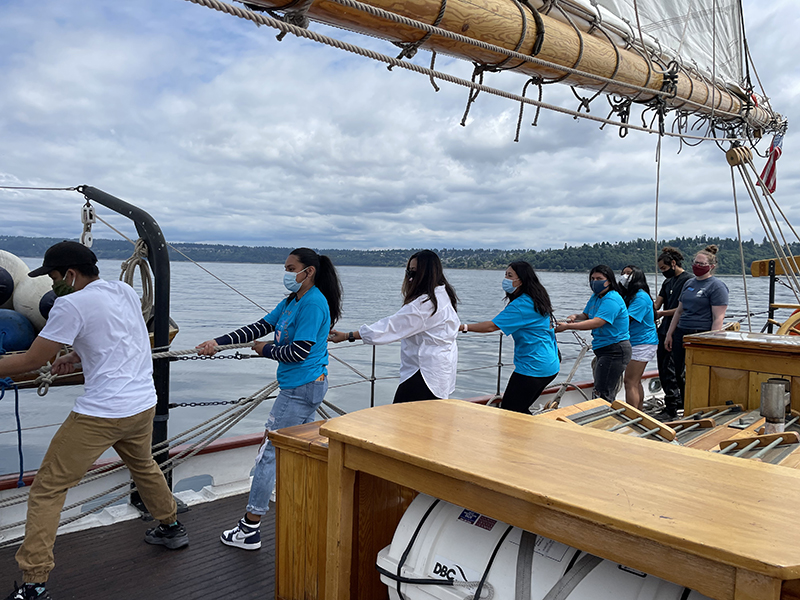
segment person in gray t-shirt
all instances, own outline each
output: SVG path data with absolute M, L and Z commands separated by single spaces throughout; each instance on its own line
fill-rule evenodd
M 685 353 L 683 345 L 683 336 L 700 332 L 721 329 L 728 302 L 728 288 L 722 281 L 712 276 L 717 264 L 716 254 L 718 249 L 716 245 L 710 245 L 696 255 L 691 267 L 695 276 L 684 285 L 679 304 L 665 339 L 665 348 L 672 353 L 677 378 L 679 382 L 681 394 L 680 405 L 683 406 L 685 382 L 684 374 L 685 362 Z

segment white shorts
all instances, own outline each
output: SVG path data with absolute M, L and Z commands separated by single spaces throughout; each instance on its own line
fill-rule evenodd
M 631 361 L 648 362 L 656 356 L 657 348 L 657 344 L 640 344 L 632 347 Z

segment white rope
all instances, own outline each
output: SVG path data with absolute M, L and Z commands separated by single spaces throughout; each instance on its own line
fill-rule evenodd
M 762 193 L 767 199 L 773 203 L 781 215 L 787 225 L 795 236 L 799 243 L 800 241 L 800 237 L 791 224 L 788 218 L 780 207 L 773 195 L 768 189 L 766 184 L 762 179 L 758 171 L 750 159 L 748 164 L 755 174 Z
M 736 190 L 734 170 L 732 165 L 731 170 L 731 174 L 733 195 L 737 232 L 739 244 L 743 286 L 746 305 L 748 327 L 748 331 L 752 333 L 751 313 L 749 303 L 749 299 L 747 285 L 746 270 L 743 252 L 742 235 L 741 236 L 739 213 L 737 195 Z
M 662 143 L 662 137 L 660 134 L 657 140 L 656 155 L 657 171 L 656 184 L 654 226 L 655 261 L 654 282 L 654 291 L 658 286 L 658 258 L 659 254 L 658 231 L 659 204 L 660 196 L 660 177 L 661 165 Z
M 794 258 L 791 248 L 784 235 L 780 223 L 775 214 L 774 208 L 776 206 L 788 225 L 788 221 L 780 209 L 771 193 L 766 190 L 766 186 L 761 179 L 750 160 L 749 164 L 753 170 L 761 185 L 761 189 L 777 229 L 783 242 L 782 246 L 772 230 L 771 231 L 776 244 L 780 247 L 784 262 L 784 269 L 788 275 L 790 274 L 795 286 L 795 295 L 797 298 L 800 291 L 800 284 L 795 276 L 800 270 Z M 756 198 L 760 198 L 754 184 L 747 173 L 746 168 L 742 165 L 741 169 L 745 173 Z M 765 219 L 769 222 L 769 217 L 764 210 Z M 759 199 L 759 206 L 764 208 Z M 786 253 L 782 252 L 785 247 Z
M 143 239 L 139 239 L 135 243 L 133 255 L 128 259 L 122 262 L 121 267 L 120 280 L 133 287 L 137 267 L 139 270 L 142 288 L 141 307 L 142 313 L 145 323 L 148 323 L 153 314 L 154 306 L 154 289 L 152 276 L 147 259 L 148 255 L 148 249 L 147 245 Z
M 442 28 L 402 16 L 356 0 L 331 0 L 332 2 L 361 11 L 374 16 L 412 27 L 458 42 L 494 52 L 532 64 L 605 83 L 624 87 L 630 90 L 668 98 L 672 99 L 672 93 L 654 89 L 602 76 L 544 60 L 534 56 L 521 53 L 458 34 Z M 706 104 L 693 101 L 689 98 L 681 98 L 682 106 L 689 104 L 699 108 L 708 108 Z M 741 118 L 741 114 L 719 111 L 717 112 L 733 118 Z M 649 54 L 647 48 L 643 46 L 641 53 L 649 63 Z M 650 69 L 655 72 L 651 62 Z M 701 74 L 697 73 L 698 77 L 702 78 Z M 196 0 L 187 0 L 194 3 Z
M 217 429 L 178 453 L 160 466 L 165 473 L 172 471 L 180 464 L 191 458 L 224 434 L 256 408 L 263 400 L 267 398 L 279 387 L 277 381 L 271 383 L 247 398 L 243 398 L 232 409 L 228 409 L 203 423 L 160 444 L 153 446 L 153 451 L 178 439 L 212 421 L 217 420 L 231 412 L 236 412 L 217 425 L 206 428 L 191 437 L 196 437 L 217 426 Z M 136 491 L 135 486 L 131 487 L 133 480 L 129 480 L 102 491 L 90 497 L 63 508 L 63 513 L 102 497 L 116 490 L 124 487 L 126 491 L 86 512 L 61 520 L 59 526 L 66 525 L 99 511 Z M 80 481 L 78 486 L 111 474 L 124 468 L 122 461 L 118 461 L 101 469 L 102 473 L 94 472 Z M 24 502 L 28 494 L 21 494 L 0 501 L 0 507 L 5 507 Z M 7 530 L 25 524 L 25 520 L 3 525 L 0 530 Z M 0 547 L 5 547 L 25 537 L 18 536 L 14 538 L 2 540 Z
M 263 307 L 243 293 L 238 290 L 204 267 L 173 245 L 167 242 L 168 246 L 192 263 L 235 292 L 253 304 L 265 313 L 269 312 L 269 310 Z
M 159 359 L 182 356 L 198 354 L 198 350 L 195 348 L 190 349 L 165 351 L 152 354 L 152 359 Z M 255 342 L 250 342 L 246 343 L 242 343 L 226 345 L 220 345 L 216 347 L 217 352 L 234 349 L 247 348 L 252 348 Z M 268 344 L 273 342 L 267 341 Z
M 763 228 L 772 247 L 785 272 L 793 282 L 792 290 L 799 304 L 800 302 L 800 285 L 797 280 L 794 269 L 791 266 L 781 246 L 777 243 L 777 239 L 768 215 L 762 204 L 757 190 L 744 165 L 739 164 L 738 169 L 744 181 L 752 202 Z
M 219 281 L 266 313 L 268 310 L 261 306 L 256 302 L 198 263 L 173 245 L 167 242 L 167 245 L 176 252 L 201 269 Z M 138 244 L 128 237 L 99 216 L 96 216 L 96 218 L 129 242 L 134 245 Z
M 307 30 L 264 15 L 246 11 L 216 0 L 187 0 L 187 1 L 280 30 L 307 39 L 397 67 L 438 79 L 477 91 L 522 103 L 543 108 L 575 117 L 648 133 L 660 133 L 657 130 L 612 120 L 560 107 L 470 81 L 405 61 Z M 692 136 L 680 133 L 664 132 L 664 135 L 683 139 L 725 141 L 744 141 L 744 138 L 721 138 L 710 136 Z M 510 51 L 497 48 L 498 52 L 535 63 L 531 56 L 519 55 Z M 448 37 L 448 31 L 419 23 L 420 28 L 427 31 L 429 26 L 434 33 Z M 349 6 L 361 5 L 353 0 L 331 0 Z M 556 67 L 564 72 L 570 69 L 562 66 Z M 658 95 L 656 91 L 645 88 L 650 93 Z M 741 118 L 740 115 L 730 113 L 732 117 Z
M 98 220 L 104 224 L 126 240 L 135 246 L 136 242 L 117 229 L 98 215 L 95 214 L 97 220 Z

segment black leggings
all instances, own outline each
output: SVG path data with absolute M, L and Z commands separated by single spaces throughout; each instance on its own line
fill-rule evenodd
M 677 408 L 684 408 L 685 384 L 685 349 L 683 343 L 684 336 L 703 332 L 708 330 L 702 329 L 683 329 L 679 326 L 673 331 L 672 342 L 672 355 L 674 367 L 680 395 L 677 401 Z
M 504 393 L 500 408 L 511 411 L 530 414 L 530 407 L 539 397 L 544 390 L 556 377 L 557 373 L 552 376 L 546 377 L 540 377 L 528 376 L 520 374 L 515 371 L 511 375 Z
M 664 346 L 666 334 L 666 331 L 658 331 L 657 362 L 660 382 L 664 393 L 665 406 L 673 414 L 680 404 L 681 393 L 677 375 L 676 375 L 673 357 L 671 352 L 668 352 Z
M 394 397 L 393 403 L 399 403 L 434 399 L 438 399 L 430 390 L 424 380 L 419 369 L 413 376 L 399 384 Z
M 615 400 L 615 391 L 617 384 L 622 376 L 631 357 L 632 350 L 630 342 L 626 340 L 621 342 L 611 344 L 594 350 L 597 360 L 594 375 L 594 397 L 604 399 L 611 403 Z

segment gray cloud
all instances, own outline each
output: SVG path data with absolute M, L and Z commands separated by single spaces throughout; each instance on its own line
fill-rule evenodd
M 459 125 L 468 91 L 445 83 L 436 94 L 426 78 L 291 37 L 278 44 L 275 32 L 186 3 L 150 0 L 117 6 L 52 0 L 38 3 L 35 12 L 20 0 L 3 4 L 0 22 L 0 185 L 64 186 L 87 183 L 142 206 L 160 221 L 169 240 L 295 246 L 379 248 L 430 246 L 536 248 L 653 236 L 656 177 L 655 136 L 633 132 L 625 139 L 586 120 L 543 111 L 535 128 L 530 126 L 535 110 L 526 107 L 519 144 L 513 142 L 519 106 L 481 93 L 465 128 Z M 680 150 L 676 140 L 665 139 L 662 157 L 658 236 L 713 234 L 735 236 L 729 169 L 722 153 L 712 142 Z M 793 119 L 800 94 L 800 78 L 792 63 L 800 44 L 789 30 L 800 9 L 788 0 L 775 3 L 747 2 L 751 49 L 775 108 Z M 80 196 L 64 192 L 0 192 L 4 234 L 74 236 L 79 232 Z M 779 195 L 791 217 L 800 187 L 800 166 L 791 159 L 793 135 L 790 131 L 779 165 Z M 576 101 L 567 87 L 547 86 L 544 101 L 575 108 Z M 487 76 L 488 83 L 518 93 L 526 78 L 509 73 Z M 744 234 L 760 239 L 762 235 L 740 189 Z M 471 65 L 439 56 L 438 67 L 468 79 Z M 335 35 L 393 54 L 397 50 L 383 43 L 336 30 Z M 100 209 L 100 215 L 133 234 L 125 220 Z M 592 114 L 607 115 L 607 103 L 601 97 L 592 104 Z M 416 61 L 426 65 L 429 56 L 421 52 Z

